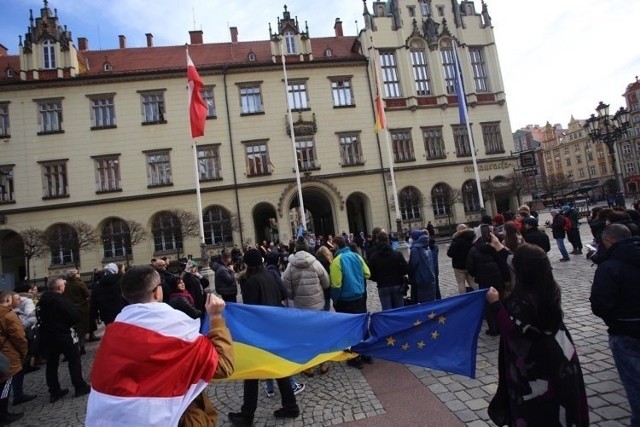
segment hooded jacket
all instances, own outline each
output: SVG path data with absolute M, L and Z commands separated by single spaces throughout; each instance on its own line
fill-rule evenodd
M 216 261 L 213 265 L 213 269 L 215 273 L 215 289 L 218 294 L 222 296 L 237 296 L 237 284 L 232 270 L 224 264 Z
M 365 297 L 366 290 L 366 281 L 370 276 L 370 269 L 361 256 L 351 251 L 349 247 L 345 247 L 337 250 L 333 261 L 330 266 L 331 298 L 334 302 L 343 301 L 355 301 Z
M 294 301 L 294 307 L 315 310 L 323 310 L 325 305 L 324 290 L 330 288 L 330 283 L 329 276 L 325 269 L 315 256 L 304 250 L 300 250 L 289 257 L 289 261 L 287 267 L 282 276 L 283 281 L 287 290 L 287 296 Z
M 473 229 L 468 228 L 457 232 L 453 235 L 451 243 L 447 251 L 447 256 L 452 258 L 452 267 L 456 269 L 465 270 L 467 269 L 467 256 L 473 245 L 473 242 L 475 238 L 475 233 Z
M 606 251 L 607 258 L 598 265 L 593 282 L 590 299 L 593 313 L 605 321 L 610 335 L 625 335 L 640 339 L 640 280 L 640 237 L 632 237 L 617 242 Z
M 41 340 L 46 348 L 60 344 L 71 344 L 73 341 L 70 328 L 75 325 L 78 320 L 79 316 L 77 311 L 70 301 L 61 294 L 52 291 L 48 291 L 42 294 L 38 304 L 38 315 L 40 323 L 39 331 L 41 336 Z
M 425 302 L 435 300 L 436 296 L 436 280 L 435 271 L 432 262 L 431 252 L 429 248 L 429 237 L 426 235 L 421 235 L 417 240 L 412 243 L 409 262 L 409 277 L 412 285 L 411 290 L 412 299 L 416 302 Z
M 470 251 L 467 260 L 467 271 L 474 279 L 480 288 L 484 289 L 494 286 L 500 293 L 504 288 L 504 284 L 511 280 L 510 273 L 506 262 L 506 258 L 500 254 L 490 245 L 482 241 L 482 239 L 477 239 Z
M 122 296 L 120 285 L 120 276 L 117 274 L 111 274 L 107 273 L 100 280 L 92 290 L 91 299 L 91 309 L 94 315 L 99 315 L 100 319 L 106 324 L 112 323 L 125 305 Z M 167 294 L 167 301 L 170 294 Z
M 368 261 L 371 272 L 371 280 L 377 283 L 378 288 L 382 288 L 396 286 L 401 286 L 404 282 L 404 276 L 409 273 L 409 269 L 408 264 L 403 255 L 398 251 L 392 249 L 390 245 L 386 244 L 379 244 L 375 253 Z
M 9 307 L 0 306 L 0 351 L 6 356 L 9 361 L 9 371 L 0 377 L 0 382 L 6 381 L 12 376 L 18 373 L 22 368 L 22 361 L 26 358 L 27 352 L 27 341 L 24 329 L 17 315 Z

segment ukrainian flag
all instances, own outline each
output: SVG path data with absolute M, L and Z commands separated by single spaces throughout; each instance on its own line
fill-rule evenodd
M 223 313 L 233 341 L 235 369 L 229 380 L 250 379 L 265 379 L 286 377 L 326 361 L 336 361 L 347 360 L 355 355 L 344 350 L 361 342 L 366 333 L 368 320 L 367 314 L 349 314 L 276 307 L 228 303 Z

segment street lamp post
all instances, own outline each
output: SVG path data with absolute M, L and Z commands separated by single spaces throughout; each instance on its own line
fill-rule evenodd
M 626 137 L 626 131 L 630 128 L 629 117 L 629 111 L 621 107 L 612 117 L 609 113 L 609 105 L 600 101 L 596 108 L 597 116 L 592 113 L 590 118 L 586 120 L 585 128 L 594 143 L 599 142 L 603 143 L 607 146 L 611 160 L 611 165 L 614 173 L 616 199 L 620 198 L 624 207 L 624 186 L 620 179 L 616 161 L 615 148 L 615 143 L 620 140 Z

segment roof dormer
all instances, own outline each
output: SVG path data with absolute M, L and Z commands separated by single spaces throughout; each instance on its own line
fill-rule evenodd
M 301 32 L 297 17 L 293 19 L 285 4 L 282 18 L 278 18 L 277 25 L 277 33 L 273 34 L 270 23 L 269 28 L 270 38 L 272 42 L 272 54 L 280 56 L 281 46 L 285 55 L 298 55 L 301 61 L 305 61 L 305 55 L 311 55 L 311 45 L 309 41 L 309 33 L 307 24 L 305 21 L 305 30 Z

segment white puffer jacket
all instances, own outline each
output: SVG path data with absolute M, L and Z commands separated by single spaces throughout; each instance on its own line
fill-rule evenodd
M 329 289 L 330 283 L 329 277 L 325 269 L 315 256 L 305 251 L 299 251 L 289 257 L 288 265 L 283 274 L 283 280 L 287 290 L 288 298 L 292 299 L 296 308 L 319 310 L 323 310 L 325 302 L 323 289 Z

